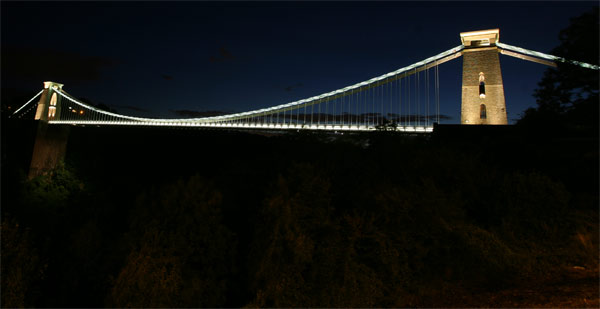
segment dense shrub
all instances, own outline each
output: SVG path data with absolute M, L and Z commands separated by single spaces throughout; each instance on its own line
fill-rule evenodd
M 219 307 L 224 305 L 227 291 L 227 285 L 234 270 L 233 259 L 235 253 L 236 241 L 231 231 L 221 223 L 221 194 L 208 182 L 200 177 L 196 176 L 186 181 L 181 181 L 140 195 L 131 213 L 131 232 L 125 241 L 132 247 L 123 267 L 115 279 L 108 300 L 109 306 L 126 307 Z
M 127 145 L 134 130 L 120 139 L 103 131 L 75 131 L 70 151 L 77 151 L 77 160 L 66 159 L 72 168 L 61 167 L 46 176 L 30 180 L 13 175 L 13 191 L 3 197 L 2 214 L 4 218 L 2 228 L 2 282 L 3 304 L 61 307 L 382 307 L 437 306 L 436 300 L 458 291 L 493 290 L 509 287 L 566 265 L 597 266 L 597 210 L 577 206 L 590 201 L 591 189 L 562 185 L 586 165 L 575 165 L 569 170 L 557 165 L 521 165 L 498 149 L 522 146 L 518 140 L 450 141 L 390 134 L 356 135 L 291 134 L 269 137 L 247 134 L 189 133 L 138 131 L 147 139 L 174 146 L 180 143 L 219 145 L 203 158 L 204 147 L 190 149 L 184 156 L 175 151 L 152 152 L 140 142 Z M 127 162 L 117 153 L 77 147 L 77 135 L 109 149 L 114 142 L 126 153 Z M 521 152 L 517 159 L 535 163 L 536 153 Z M 560 161 L 562 153 L 552 153 L 548 162 Z
M 1 304 L 3 308 L 28 307 L 33 305 L 34 295 L 32 287 L 35 283 L 43 277 L 44 267 L 41 263 L 38 253 L 33 243 L 28 229 L 21 226 L 15 221 L 5 217 L 0 226 L 2 259 L 1 268 L 1 285 L 2 291 Z

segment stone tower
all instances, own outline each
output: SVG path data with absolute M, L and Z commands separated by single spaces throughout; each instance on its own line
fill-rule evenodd
M 61 125 L 57 124 L 49 125 L 48 122 L 59 118 L 61 110 L 61 96 L 56 93 L 56 90 L 62 90 L 63 85 L 58 83 L 48 81 L 44 83 L 44 90 L 41 95 L 38 104 L 35 117 L 37 127 L 33 150 L 28 176 L 30 179 L 44 174 L 60 165 L 64 159 L 66 154 L 66 148 L 70 129 L 68 125 Z
M 464 46 L 463 55 L 462 95 L 461 116 L 461 124 L 482 124 L 504 125 L 508 124 L 503 84 L 499 59 L 499 52 L 495 43 L 499 41 L 499 29 L 492 29 L 490 30 L 485 30 L 460 33 L 461 41 Z
M 42 84 L 44 84 L 44 89 L 40 98 L 37 108 L 35 116 L 35 120 L 49 121 L 59 117 L 60 113 L 60 104 L 61 96 L 57 95 L 56 90 L 62 90 L 63 84 L 47 81 Z

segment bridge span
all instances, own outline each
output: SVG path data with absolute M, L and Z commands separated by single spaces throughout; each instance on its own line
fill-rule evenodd
M 501 43 L 499 39 L 499 28 L 460 33 L 461 45 L 454 47 L 418 62 L 376 77 L 325 93 L 292 102 L 245 112 L 201 118 L 169 119 L 158 119 L 128 116 L 101 109 L 77 99 L 63 89 L 63 84 L 47 81 L 41 91 L 12 114 L 12 118 L 36 119 L 51 124 L 110 126 L 153 126 L 176 127 L 219 128 L 238 130 L 255 129 L 268 130 L 374 131 L 382 130 L 412 133 L 428 133 L 433 131 L 434 123 L 440 124 L 440 94 L 439 65 L 463 56 L 461 124 L 507 125 L 507 114 L 499 58 L 499 54 L 506 55 L 551 66 L 561 62 L 568 63 L 590 69 L 598 70 L 598 66 L 570 60 Z

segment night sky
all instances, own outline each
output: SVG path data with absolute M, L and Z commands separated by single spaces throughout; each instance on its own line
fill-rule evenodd
M 2 2 L 2 91 L 36 93 L 47 79 L 65 84 L 64 89 L 78 98 L 85 98 L 94 103 L 103 103 L 125 115 L 168 118 L 181 117 L 207 111 L 241 112 L 290 102 L 344 87 L 400 68 L 460 45 L 459 32 L 496 28 L 500 28 L 500 42 L 546 53 L 559 44 L 558 31 L 567 27 L 570 19 L 590 10 L 597 2 L 586 2 L 326 2 L 63 2 Z M 532 94 L 546 66 L 500 55 L 509 121 L 513 123 L 525 109 L 536 104 Z M 447 123 L 460 123 L 461 58 L 440 66 L 441 113 L 452 117 Z

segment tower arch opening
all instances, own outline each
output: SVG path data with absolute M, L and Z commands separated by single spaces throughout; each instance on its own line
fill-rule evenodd
M 487 113 L 486 106 L 485 104 L 481 104 L 480 107 L 480 119 L 484 120 L 487 119 Z

